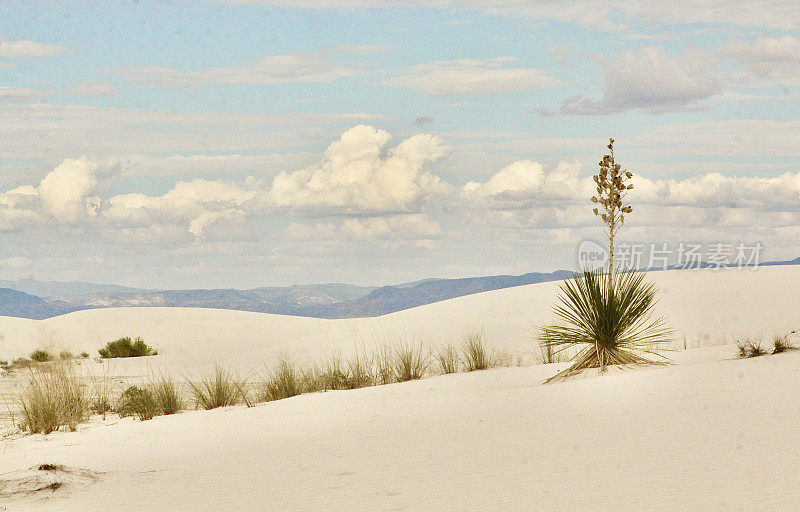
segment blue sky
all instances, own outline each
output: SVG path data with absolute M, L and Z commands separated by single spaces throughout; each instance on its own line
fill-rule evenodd
M 621 236 L 630 243 L 763 243 L 765 259 L 795 258 L 800 225 L 800 25 L 792 2 L 752 2 L 739 7 L 725 1 L 664 3 L 605 0 L 600 2 L 354 0 L 241 2 L 4 2 L 0 9 L 0 183 L 0 276 L 8 278 L 75 279 L 154 287 L 254 286 L 336 281 L 380 285 L 435 276 L 449 277 L 573 268 L 580 241 L 602 238 L 601 227 L 591 215 L 587 184 L 610 136 L 616 138 L 618 161 L 635 173 L 639 184 L 630 198 L 636 209 Z

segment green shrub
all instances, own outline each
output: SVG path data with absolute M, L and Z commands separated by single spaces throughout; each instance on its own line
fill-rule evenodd
M 440 371 L 445 374 L 457 373 L 459 371 L 460 363 L 460 357 L 457 349 L 453 345 L 449 344 L 440 348 L 440 349 L 436 356 Z
M 47 362 L 52 361 L 56 358 L 54 356 L 51 352 L 44 350 L 39 350 L 32 352 L 29 357 L 32 361 L 39 362 Z
M 83 359 L 88 359 L 90 357 L 89 353 L 88 353 L 84 351 L 80 353 L 80 358 Z
M 237 404 L 243 402 L 250 405 L 247 399 L 247 380 L 238 377 L 218 364 L 211 372 L 201 376 L 199 382 L 187 381 L 194 395 L 196 406 L 208 410 Z
M 150 389 L 133 385 L 126 389 L 122 394 L 120 398 L 118 407 L 116 412 L 122 417 L 131 416 L 136 415 L 141 421 L 150 420 L 158 413 L 158 407 L 153 393 Z
M 73 354 L 69 351 L 61 351 L 58 357 L 62 360 L 68 360 L 73 359 Z
M 77 424 L 84 420 L 88 417 L 89 405 L 85 389 L 71 365 L 55 365 L 57 366 L 32 369 L 29 380 L 19 393 L 17 399 L 22 411 L 22 420 L 20 427 L 28 432 L 48 434 L 62 427 L 66 427 L 72 431 L 76 430 Z
M 398 382 L 421 379 L 429 368 L 431 363 L 430 358 L 430 354 L 425 350 L 421 344 L 412 343 L 402 344 L 395 349 L 395 355 L 393 368 L 395 380 Z
M 124 337 L 108 343 L 105 347 L 97 350 L 102 358 L 118 358 L 137 357 L 157 355 L 157 351 L 154 350 L 144 342 L 140 337 L 132 341 L 130 337 Z
M 462 341 L 463 345 L 462 350 L 465 368 L 469 372 L 479 370 L 485 370 L 496 365 L 496 364 L 488 348 L 485 343 L 485 338 L 483 332 L 473 332 L 466 335 Z

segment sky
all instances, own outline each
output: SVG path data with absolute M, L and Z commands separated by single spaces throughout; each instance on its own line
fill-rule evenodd
M 760 260 L 795 259 L 800 229 L 800 22 L 794 1 L 645 1 L 427 0 L 30 1 L 5 0 L 0 11 L 0 278 L 92 281 L 150 288 L 258 287 L 331 282 L 378 286 L 427 278 L 542 272 L 575 268 L 582 241 L 603 242 L 602 222 L 591 213 L 592 176 L 613 136 L 617 162 L 635 175 L 628 199 L 633 209 L 618 237 L 623 246 L 665 247 L 677 259 L 683 246 L 761 247 Z

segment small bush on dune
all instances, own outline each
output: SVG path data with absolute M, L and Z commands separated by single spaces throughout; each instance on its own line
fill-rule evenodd
M 785 336 L 775 336 L 773 339 L 773 349 L 772 354 L 776 354 L 785 352 L 791 350 L 797 350 L 797 347 Z
M 421 344 L 417 344 L 411 343 L 398 345 L 395 349 L 394 366 L 393 364 L 394 377 L 397 382 L 403 382 L 413 380 L 421 379 L 429 368 L 431 363 L 430 354 Z
M 79 356 L 82 359 L 87 359 L 90 357 L 89 353 L 85 352 L 81 352 Z
M 460 357 L 457 349 L 453 345 L 449 344 L 440 348 L 436 356 L 436 358 L 440 371 L 445 374 L 457 373 L 459 371 L 460 363 Z
M 157 351 L 154 350 L 144 342 L 140 337 L 132 341 L 130 337 L 124 337 L 108 343 L 105 347 L 98 350 L 99 355 L 103 358 L 116 358 L 139 357 L 157 355 Z
M 474 332 L 466 335 L 463 339 L 463 344 L 462 349 L 465 368 L 468 372 L 479 370 L 485 370 L 497 364 L 485 343 L 485 338 L 483 332 Z
M 71 365 L 57 365 L 52 367 L 40 368 L 31 370 L 30 379 L 20 392 L 17 398 L 22 411 L 20 428 L 29 432 L 48 434 L 62 427 L 66 427 L 72 431 L 76 430 L 77 424 L 84 420 L 88 417 L 89 405 L 85 389 L 75 371 Z
M 61 351 L 58 357 L 62 360 L 69 360 L 73 359 L 73 355 L 71 352 L 67 351 Z
M 29 355 L 30 359 L 35 362 L 47 362 L 52 361 L 56 358 L 54 356 L 51 352 L 44 350 L 36 350 Z
M 195 397 L 196 406 L 208 410 L 233 405 L 244 402 L 249 405 L 247 398 L 247 380 L 238 377 L 218 364 L 211 372 L 201 376 L 200 380 L 196 382 L 186 379 Z
M 156 400 L 152 391 L 146 387 L 140 387 L 133 385 L 124 391 L 121 396 L 119 401 L 119 405 L 116 412 L 122 417 L 131 416 L 136 415 L 142 422 L 151 419 L 158 414 L 158 406 Z
M 745 340 L 737 343 L 738 354 L 740 358 L 750 358 L 762 356 L 767 354 L 767 352 L 763 347 L 760 340 Z
M 303 392 L 302 382 L 298 375 L 298 372 L 294 364 L 288 360 L 282 360 L 270 374 L 267 380 L 262 385 L 257 397 L 257 401 L 262 402 L 278 400 L 295 396 Z

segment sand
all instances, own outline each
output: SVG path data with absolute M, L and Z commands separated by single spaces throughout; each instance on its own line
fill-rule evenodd
M 721 344 L 740 336 L 766 336 L 792 328 L 798 318 L 797 267 L 774 267 L 751 271 L 677 271 L 651 274 L 664 293 L 659 308 L 689 344 L 706 346 L 672 353 L 675 365 L 611 372 L 547 386 L 540 382 L 564 366 L 556 364 L 495 369 L 364 389 L 310 394 L 248 408 L 237 406 L 209 411 L 191 411 L 142 422 L 129 418 L 92 421 L 73 433 L 9 437 L 0 441 L 0 481 L 32 490 L 60 480 L 60 488 L 5 497 L 0 510 L 157 510 L 238 511 L 253 510 L 444 511 L 507 510 L 800 510 L 800 484 L 796 469 L 800 458 L 800 351 L 743 360 L 734 359 L 735 346 Z M 189 352 L 200 359 L 231 358 L 245 367 L 244 349 L 268 357 L 282 351 L 294 356 L 315 351 L 322 340 L 352 345 L 352 326 L 379 326 L 382 330 L 443 340 L 480 325 L 494 345 L 519 349 L 530 343 L 531 324 L 547 320 L 557 285 L 549 283 L 478 294 L 370 320 L 328 321 L 210 310 L 139 309 L 87 311 L 41 322 L 1 319 L 6 341 L 17 350 L 31 350 L 38 334 L 50 332 L 76 349 L 97 347 L 98 341 L 132 330 L 165 352 L 160 364 L 174 365 Z M 46 472 L 33 469 L 44 463 L 63 465 L 64 471 Z

